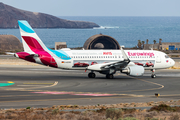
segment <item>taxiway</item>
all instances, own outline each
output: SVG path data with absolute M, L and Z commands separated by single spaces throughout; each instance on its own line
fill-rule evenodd
M 180 78 L 180 70 L 171 70 L 167 69 L 163 70 L 156 70 L 157 78 L 153 79 L 150 76 L 151 72 L 147 70 L 143 77 L 131 77 L 117 72 L 114 79 L 106 79 L 105 76 L 98 73 L 96 73 L 96 79 L 88 78 L 88 72 L 82 71 L 64 70 L 52 68 L 44 66 L 22 66 L 0 65 L 0 83 L 14 83 L 9 86 L 4 86 L 0 87 L 0 108 L 24 108 L 29 106 L 34 107 L 49 107 L 55 105 L 84 105 L 107 104 L 125 103 L 138 102 L 159 101 L 180 100 Z M 160 95 L 157 99 L 154 95 L 155 93 L 159 93 Z

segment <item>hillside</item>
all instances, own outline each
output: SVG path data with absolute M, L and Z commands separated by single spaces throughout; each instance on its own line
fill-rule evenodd
M 27 11 L 18 9 L 8 5 L 4 4 L 1 1 L 0 4 L 0 28 L 18 28 L 18 24 L 17 21 L 20 20 L 27 20 L 33 28 L 89 28 L 98 27 L 100 26 L 92 22 L 78 21 L 74 21 L 62 19 L 59 18 L 54 16 L 42 13 L 34 12 Z

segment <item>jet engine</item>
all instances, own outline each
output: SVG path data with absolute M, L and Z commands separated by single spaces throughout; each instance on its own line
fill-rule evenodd
M 144 68 L 141 66 L 136 65 L 132 66 L 129 66 L 121 70 L 121 73 L 124 73 L 131 76 L 142 76 L 144 73 Z

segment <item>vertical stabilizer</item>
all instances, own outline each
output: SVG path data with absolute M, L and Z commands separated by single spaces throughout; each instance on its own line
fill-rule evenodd
M 41 40 L 37 35 L 33 29 L 32 28 L 27 21 L 23 20 L 19 20 L 18 22 L 20 30 L 20 32 L 21 36 L 24 49 L 24 51 L 29 53 L 33 53 L 37 51 L 47 51 L 47 49 L 43 42 Z

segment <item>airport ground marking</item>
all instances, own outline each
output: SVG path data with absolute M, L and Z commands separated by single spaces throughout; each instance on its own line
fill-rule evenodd
M 74 95 L 78 95 L 89 96 L 99 96 L 97 95 L 102 96 L 104 96 L 102 95 L 106 96 L 105 93 L 96 93 L 88 92 L 90 93 L 84 92 L 73 92 Z M 158 88 L 149 89 L 141 90 L 136 90 L 126 91 L 122 91 L 120 92 L 124 92 L 139 91 L 144 91 L 149 90 L 160 89 L 164 87 L 163 85 L 156 83 L 140 79 L 131 77 L 131 78 L 139 80 L 153 84 L 160 86 L 162 87 Z M 142 95 L 128 94 L 118 94 L 110 93 L 109 95 L 113 96 L 116 95 L 126 95 L 134 97 L 143 97 L 146 95 Z M 22 89 L 14 89 L 12 90 L 25 91 L 35 91 L 33 90 L 26 90 L 29 89 L 33 89 L 31 88 L 26 88 L 28 89 L 24 88 L 20 88 Z M 53 84 L 49 86 L 45 86 L 41 87 L 41 88 L 47 87 L 51 87 L 56 85 L 59 83 L 57 82 L 53 83 L 55 84 L 49 83 L 47 84 Z M 55 94 L 59 94 L 61 93 L 57 93 L 53 92 L 55 93 L 51 93 L 55 95 Z M 41 91 L 42 93 L 42 90 L 35 90 L 37 93 L 37 91 Z M 35 84 L 33 83 L 25 83 L 28 84 Z M 35 88 L 40 88 L 40 87 L 32 87 Z M 42 83 L 36 83 L 39 84 L 44 84 Z M 117 74 L 117 76 L 119 75 L 121 74 Z M 63 91 L 67 93 L 69 92 Z
M 90 96 L 99 97 L 114 96 L 124 96 L 139 97 L 148 97 L 150 96 L 141 95 L 127 94 L 115 94 L 101 93 L 84 92 L 71 92 L 63 91 L 59 92 L 55 91 L 57 92 L 48 91 L 44 92 L 41 91 L 37 92 L 30 92 L 33 93 L 40 93 L 35 95 L 34 94 L 32 95 L 6 95 L 0 96 L 1 97 L 18 97 L 33 96 L 37 96 L 52 95 L 71 95 L 86 96 Z
M 32 85 L 36 84 L 34 85 L 39 84 L 37 85 L 41 84 L 39 85 L 43 84 L 41 85 L 46 84 L 50 84 L 51 85 L 55 83 L 22 83 L 25 84 L 34 84 Z
M 38 95 L 6 95 L 0 96 L 1 97 L 21 97 L 34 96 L 44 96 L 49 94 L 40 94 Z
M 55 81 L 57 82 L 53 82 L 55 83 L 49 86 L 45 86 L 39 87 L 41 86 L 37 87 L 27 88 L 24 88 L 24 90 L 33 89 L 40 88 L 44 88 L 56 86 L 58 83 L 58 81 Z
M 33 93 L 46 94 L 55 94 L 60 95 L 64 94 L 62 95 L 66 94 L 71 95 L 84 96 L 114 96 L 117 94 L 112 94 L 98 93 L 85 93 L 71 92 L 31 92 Z
M 122 91 L 113 91 L 116 92 L 129 92 L 140 91 L 144 91 L 155 90 L 164 88 L 164 85 L 162 85 L 158 83 L 152 82 L 145 80 L 133 77 L 129 76 L 125 76 L 130 78 L 131 78 L 145 82 L 150 83 L 161 87 L 149 89 L 136 90 Z M 118 75 L 122 75 L 121 74 L 118 73 Z M 124 76 L 126 75 L 123 75 Z
M 7 81 L 7 83 L 0 83 L 0 87 L 10 86 L 15 84 L 15 83 L 11 81 Z
M 145 89 L 145 91 L 148 90 L 155 90 L 164 88 L 164 85 L 157 83 L 145 80 L 137 78 L 135 78 L 135 79 L 149 83 L 159 86 L 161 87 L 157 88 L 147 89 Z
M 123 97 L 125 96 L 121 97 L 123 96 L 119 97 L 121 96 L 117 97 L 96 97 L 82 98 L 71 98 L 57 99 L 43 99 L 39 100 L 41 99 L 37 100 L 27 100 L 13 101 L 0 101 L 3 103 L 16 102 L 34 102 L 37 101 L 35 102 L 40 101 L 53 101 L 66 100 L 78 100 L 82 99 L 83 100 L 87 100 L 100 99 L 113 98 L 133 98 L 130 96 Z
M 18 91 L 43 91 L 41 90 L 28 90 L 31 89 L 44 88 L 56 86 L 58 84 L 57 80 L 56 82 L 53 82 L 55 83 L 49 86 L 41 86 L 37 87 L 39 86 L 28 88 L 20 88 L 8 89 L 10 88 L 6 89 L 2 89 L 5 90 Z
M 19 86 L 32 86 L 30 87 L 35 86 L 45 86 L 43 85 L 16 85 Z

